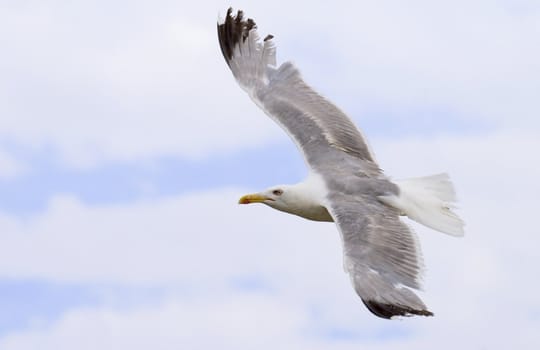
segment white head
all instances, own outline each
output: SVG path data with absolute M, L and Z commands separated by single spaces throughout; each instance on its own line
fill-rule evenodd
M 295 198 L 296 198 L 294 186 L 286 185 L 279 185 L 267 189 L 263 191 L 258 193 L 250 194 L 245 195 L 240 198 L 239 203 L 240 204 L 262 203 L 267 205 L 278 210 L 290 212 L 290 208 L 295 206 Z
M 275 186 L 258 193 L 250 194 L 240 197 L 239 204 L 261 203 L 265 204 L 275 209 L 300 216 L 310 220 L 323 221 L 333 221 L 333 220 L 324 206 L 320 198 L 317 194 L 320 192 L 304 183 L 300 183 L 295 185 L 283 185 Z

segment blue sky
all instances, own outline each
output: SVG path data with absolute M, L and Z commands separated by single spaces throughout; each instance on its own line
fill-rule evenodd
M 235 203 L 240 195 L 276 184 L 300 181 L 306 172 L 301 156 L 283 132 L 253 104 L 235 82 L 219 52 L 215 30 L 216 17 L 232 4 L 219 1 L 188 3 L 165 1 L 115 2 L 18 1 L 0 4 L 0 204 L 0 349 L 145 348 L 238 349 L 269 348 L 311 349 L 368 347 L 377 349 L 488 348 L 538 348 L 539 311 L 537 269 L 536 195 L 540 195 L 538 158 L 540 49 L 535 43 L 540 33 L 540 5 L 534 1 L 455 1 L 450 3 L 375 1 L 316 3 L 309 2 L 256 4 L 242 1 L 232 5 L 256 19 L 262 34 L 270 32 L 276 36 L 278 61 L 291 60 L 302 70 L 305 80 L 347 112 L 367 136 L 382 168 L 394 178 L 449 172 L 458 190 L 460 213 L 467 222 L 465 239 L 452 239 L 411 223 L 421 240 L 427 269 L 422 297 L 437 317 L 386 322 L 371 315 L 358 299 L 342 269 L 340 240 L 334 225 L 309 222 L 259 206 L 240 207 Z

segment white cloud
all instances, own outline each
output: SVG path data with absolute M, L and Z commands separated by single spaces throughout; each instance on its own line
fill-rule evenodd
M 238 295 L 231 298 L 221 298 L 217 300 L 199 300 L 192 302 L 172 300 L 155 307 L 126 312 L 104 309 L 81 309 L 71 311 L 64 315 L 61 320 L 50 329 L 36 330 L 13 335 L 0 341 L 1 349 L 34 349 L 38 347 L 42 349 L 141 349 L 178 349 L 178 347 L 187 347 L 191 349 L 209 349 L 217 347 L 221 349 L 269 349 L 277 345 L 285 345 L 287 340 L 298 340 L 298 333 L 306 321 L 307 315 L 298 305 L 281 303 L 273 298 L 262 295 Z
M 0 85 L 0 114 L 0 135 L 33 147 L 50 147 L 58 152 L 69 165 L 92 166 L 102 162 L 173 154 L 193 158 L 237 149 L 249 143 L 267 142 L 281 133 L 249 100 L 235 83 L 219 52 L 215 30 L 216 12 L 185 11 L 179 3 L 168 13 L 157 6 L 146 7 L 111 13 L 107 2 L 88 7 L 64 7 L 56 9 L 52 6 L 20 7 L 3 12 L 0 18 L 5 44 L 2 49 L 4 58 L 0 64 L 3 79 Z M 77 15 L 82 16 L 80 21 L 73 21 Z M 242 128 L 249 124 L 249 132 Z

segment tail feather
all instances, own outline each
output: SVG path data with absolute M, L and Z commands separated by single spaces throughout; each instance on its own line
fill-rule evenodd
M 449 177 L 447 174 L 437 174 L 437 175 L 394 181 L 400 191 L 399 195 L 385 196 L 379 197 L 382 202 L 398 209 L 409 218 L 435 230 L 454 236 L 464 236 L 464 222 L 452 210 L 455 206 L 456 198 L 454 189 Z

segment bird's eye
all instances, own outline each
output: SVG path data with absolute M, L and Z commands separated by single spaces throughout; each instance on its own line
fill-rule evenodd
M 283 191 L 279 189 L 276 189 L 275 191 L 274 189 L 272 193 L 277 196 L 278 196 L 282 195 Z

